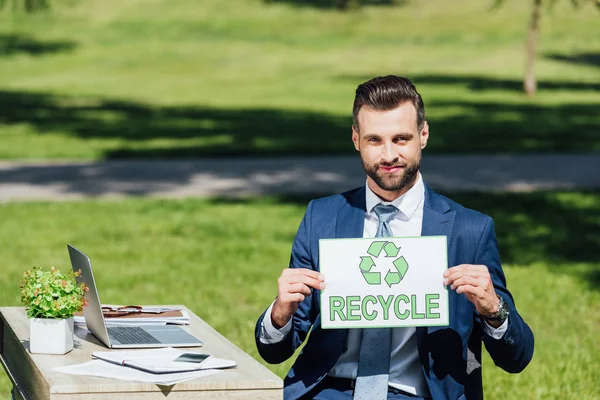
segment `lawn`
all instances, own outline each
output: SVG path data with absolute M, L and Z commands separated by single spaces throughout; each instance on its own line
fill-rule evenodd
M 257 359 L 252 330 L 256 319 L 276 295 L 276 278 L 288 262 L 291 244 L 308 199 L 266 198 L 239 201 L 223 200 L 137 200 L 15 204 L 0 204 L 2 256 L 3 272 L 0 276 L 0 305 L 18 305 L 18 283 L 21 272 L 32 265 L 69 267 L 66 243 L 74 244 L 92 257 L 103 301 L 109 303 L 184 303 L 229 339 Z M 600 243 L 596 228 L 600 222 L 600 194 L 564 192 L 496 195 L 471 193 L 451 196 L 456 200 L 490 214 L 495 218 L 509 287 L 515 296 L 519 310 L 536 335 L 536 350 L 532 364 L 520 375 L 510 375 L 494 367 L 488 357 L 484 361 L 484 387 L 488 398 L 533 399 L 597 399 L 597 385 L 600 378 L 600 347 L 597 336 L 600 325 L 600 261 L 597 253 Z M 9 389 L 8 378 L 0 372 L 0 398 L 6 398 Z M 289 363 L 269 368 L 283 377 Z
M 537 67 L 541 90 L 535 99 L 527 99 L 520 89 L 525 60 L 523 46 L 531 2 L 511 0 L 497 10 L 490 9 L 491 2 L 459 2 L 448 0 L 408 2 L 406 6 L 370 6 L 347 12 L 309 5 L 308 1 L 276 0 L 238 0 L 226 7 L 221 0 L 127 0 L 58 1 L 54 11 L 31 16 L 0 11 L 0 159 L 82 159 L 337 154 L 350 153 L 349 126 L 354 91 L 358 83 L 377 75 L 393 73 L 411 77 L 423 95 L 432 132 L 429 151 L 440 153 L 472 153 L 583 152 L 600 150 L 600 37 L 597 29 L 599 14 L 591 4 L 574 11 L 566 0 L 543 12 Z

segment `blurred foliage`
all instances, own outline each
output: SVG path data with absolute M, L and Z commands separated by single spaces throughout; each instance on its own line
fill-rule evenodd
M 0 10 L 3 9 L 22 10 L 30 13 L 47 9 L 51 7 L 52 0 L 0 0 Z

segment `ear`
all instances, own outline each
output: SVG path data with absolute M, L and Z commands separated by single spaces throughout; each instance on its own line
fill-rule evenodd
M 421 149 L 423 149 L 426 147 L 429 136 L 429 127 L 427 121 L 424 121 L 424 124 L 420 134 Z
M 359 140 L 359 134 L 356 130 L 354 126 L 352 126 L 352 140 L 354 144 L 356 151 L 360 151 Z

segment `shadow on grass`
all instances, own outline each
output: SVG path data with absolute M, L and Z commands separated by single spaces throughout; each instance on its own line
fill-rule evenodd
M 41 134 L 58 131 L 82 139 L 122 139 L 125 143 L 118 149 L 105 151 L 105 158 L 168 158 L 210 156 L 285 155 L 295 154 L 351 153 L 350 131 L 351 117 L 345 118 L 319 113 L 270 109 L 223 109 L 207 107 L 152 107 L 145 104 L 125 101 L 72 99 L 37 93 L 0 91 L 0 122 L 6 124 L 27 123 Z M 185 145 L 178 143 L 190 139 L 202 140 L 202 145 Z M 148 145 L 143 142 L 163 139 L 169 142 L 166 147 L 164 142 L 154 146 Z
M 350 112 L 344 117 L 318 112 L 275 109 L 226 109 L 200 106 L 156 107 L 130 101 L 62 97 L 44 93 L 9 91 L 0 91 L 0 124 L 26 124 L 40 135 L 57 132 L 84 140 L 95 140 L 94 144 L 106 159 L 123 158 L 169 158 L 219 156 L 270 156 L 352 154 L 353 150 L 350 142 Z M 448 109 L 446 116 L 428 119 L 433 133 L 428 145 L 429 153 L 470 153 L 477 152 L 510 153 L 533 152 L 587 152 L 600 150 L 600 116 L 597 111 L 600 104 L 566 104 L 547 106 L 494 102 L 438 101 L 427 102 L 427 107 L 442 111 Z M 447 77 L 448 82 L 460 82 L 464 78 Z M 114 141 L 103 148 L 102 139 Z M 432 77 L 430 82 L 439 82 L 441 78 Z M 468 81 L 464 84 L 474 84 L 478 81 Z M 115 147 L 114 139 L 120 141 Z
M 546 58 L 557 61 L 565 62 L 578 65 L 597 67 L 600 67 L 600 52 L 585 52 L 571 55 L 567 55 L 555 53 L 546 54 L 545 57 Z
M 76 43 L 71 41 L 40 41 L 29 36 L 12 34 L 0 34 L 0 56 L 9 56 L 17 54 L 26 54 L 34 56 L 39 56 L 47 54 L 71 51 L 76 47 Z
M 503 262 L 514 264 L 528 264 L 540 261 L 548 263 L 573 262 L 600 262 L 600 237 L 597 233 L 597 228 L 600 221 L 600 194 L 591 192 L 573 193 L 533 192 L 535 193 L 512 193 L 500 194 L 478 193 L 454 193 L 447 196 L 460 203 L 494 217 L 496 232 L 499 240 Z
M 494 219 L 496 232 L 499 244 L 501 259 L 504 265 L 530 265 L 536 263 L 546 263 L 552 272 L 576 276 L 588 284 L 593 290 L 600 290 L 600 236 L 597 231 L 600 221 L 600 194 L 596 192 L 560 192 L 509 193 L 505 194 L 473 192 L 469 193 L 452 193 L 447 196 L 465 206 L 489 215 Z M 231 203 L 246 203 L 276 201 L 282 203 L 306 206 L 312 198 L 307 196 L 279 196 L 266 199 L 213 199 L 214 204 Z M 580 267 L 577 263 L 594 263 L 598 265 Z M 567 271 L 564 267 L 565 263 L 573 265 Z M 532 275 L 532 283 L 536 279 Z
M 462 86 L 467 88 L 472 91 L 484 91 L 495 90 L 510 91 L 523 93 L 523 84 L 522 80 L 496 78 L 492 77 L 473 75 L 444 75 L 428 74 L 426 75 L 411 75 L 407 77 L 419 88 L 423 85 L 454 86 Z M 596 82 L 576 82 L 564 80 L 539 80 L 537 88 L 541 91 L 600 91 L 600 83 Z M 341 76 L 337 78 L 343 81 L 349 81 L 359 83 L 371 79 L 373 76 Z M 597 63 L 598 55 L 594 54 L 585 54 L 582 59 L 587 62 L 595 59 Z M 554 55 L 554 57 L 563 57 L 567 60 L 567 56 Z M 572 59 L 578 59 L 576 55 Z M 423 99 L 425 100 L 427 107 L 427 99 Z
M 503 264 L 530 265 L 534 263 L 545 263 L 553 273 L 574 276 L 581 280 L 592 290 L 600 290 L 600 236 L 597 229 L 600 224 L 600 194 L 596 192 L 564 193 L 539 192 L 535 193 L 488 194 L 484 193 L 462 193 L 449 195 L 452 199 L 493 217 Z M 531 276 L 532 284 L 535 284 L 536 276 Z
M 587 268 L 580 271 L 576 271 L 576 275 L 585 282 L 590 289 L 600 290 L 600 268 L 596 266 L 596 267 Z M 563 273 L 572 274 L 572 271 L 565 271 L 561 269 L 555 268 L 553 272 L 559 273 Z
M 600 237 L 597 233 L 597 228 L 600 221 L 600 194 L 593 192 L 569 192 L 497 193 L 463 192 L 461 193 L 442 193 L 448 197 L 467 207 L 491 216 L 494 220 L 503 263 L 526 265 L 538 262 L 552 263 L 600 262 Z M 215 198 L 208 201 L 213 204 L 281 203 L 306 206 L 313 196 L 274 196 L 266 198 L 237 199 L 225 198 Z
M 559 153 L 600 151 L 600 116 L 597 112 L 600 106 L 600 102 L 595 104 L 564 104 L 553 106 L 545 106 L 496 102 L 434 101 L 426 102 L 426 107 L 443 110 L 457 108 L 460 112 L 442 117 L 427 118 L 432 131 L 431 144 L 435 152 L 446 153 L 467 153 L 471 152 L 494 153 L 554 152 Z
M 323 196 L 323 194 L 316 193 L 314 194 L 290 195 L 272 195 L 265 197 L 249 197 L 245 198 L 223 197 L 213 197 L 206 200 L 208 204 L 219 205 L 227 204 L 231 205 L 252 204 L 288 204 L 306 207 L 311 200 Z
M 332 8 L 343 9 L 364 6 L 399 6 L 407 4 L 409 0 L 262 0 L 266 4 L 283 3 L 298 7 L 311 7 L 319 9 L 334 9 Z

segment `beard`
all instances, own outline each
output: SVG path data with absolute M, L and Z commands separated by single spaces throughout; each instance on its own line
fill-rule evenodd
M 397 159 L 390 163 L 384 162 L 372 164 L 367 164 L 361 156 L 361 161 L 366 174 L 375 182 L 377 186 L 386 191 L 399 191 L 405 188 L 409 184 L 413 183 L 419 170 L 420 166 L 421 155 L 419 154 L 417 158 L 414 162 L 407 164 L 399 163 Z M 400 166 L 404 166 L 404 170 L 395 174 L 383 173 L 378 168 L 383 165 L 387 167 Z

